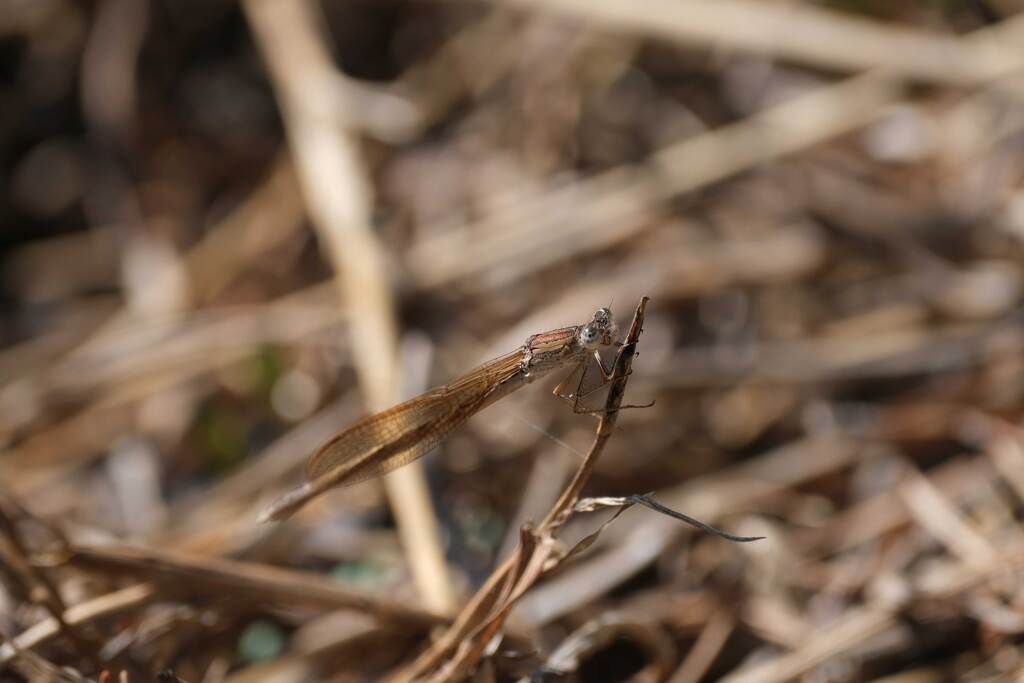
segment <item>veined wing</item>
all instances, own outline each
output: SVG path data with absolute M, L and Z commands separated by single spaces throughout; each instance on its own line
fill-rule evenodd
M 452 431 L 493 400 L 504 383 L 511 379 L 520 371 L 522 351 L 518 350 L 488 362 L 449 385 L 437 388 L 389 409 L 360 420 L 322 444 L 309 460 L 306 467 L 307 484 L 277 500 L 261 517 L 279 519 L 289 516 L 312 498 L 330 488 L 351 485 L 390 472 L 426 454 Z

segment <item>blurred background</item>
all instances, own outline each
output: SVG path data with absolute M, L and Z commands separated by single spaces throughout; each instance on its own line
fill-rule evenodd
M 167 668 L 184 681 L 376 681 L 410 663 L 518 543 L 521 524 L 544 517 L 593 439 L 594 418 L 575 414 L 541 381 L 490 407 L 398 479 L 330 492 L 281 525 L 257 525 L 258 510 L 301 480 L 302 464 L 319 442 L 359 417 L 446 382 L 541 331 L 583 321 L 609 303 L 623 326 L 643 294 L 652 297 L 626 402 L 657 405 L 624 412 L 585 492 L 594 497 L 655 492 L 659 501 L 734 533 L 767 537 L 736 545 L 643 509 L 630 509 L 518 601 L 505 641 L 468 674 L 479 681 L 1014 681 L 1024 672 L 1024 190 L 1024 4 L 1018 0 L 510 0 L 503 2 L 364 0 L 0 0 L 0 668 L 6 680 L 153 680 Z M 578 538 L 597 529 L 609 515 L 578 515 L 564 531 Z

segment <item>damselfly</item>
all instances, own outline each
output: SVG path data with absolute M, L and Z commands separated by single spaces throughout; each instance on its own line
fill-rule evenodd
M 389 409 L 363 419 L 325 441 L 311 457 L 306 466 L 306 483 L 276 501 L 262 513 L 261 520 L 283 519 L 296 511 L 311 499 L 330 488 L 350 485 L 387 473 L 424 455 L 474 414 L 526 384 L 559 368 L 573 367 L 572 377 L 580 371 L 580 381 L 574 394 L 566 395 L 560 391 L 565 382 L 555 388 L 556 394 L 573 400 L 574 410 L 579 411 L 580 390 L 587 365 L 593 356 L 603 381 L 608 379 L 598 350 L 617 342 L 617 329 L 608 308 L 599 308 L 588 323 L 531 335 L 517 350 L 487 362 L 452 383 L 432 390 Z

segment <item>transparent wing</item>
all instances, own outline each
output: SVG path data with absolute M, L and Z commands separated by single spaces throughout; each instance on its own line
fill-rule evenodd
M 488 399 L 496 389 L 520 371 L 521 351 L 516 351 L 488 362 L 453 383 L 433 390 L 394 407 L 359 421 L 322 444 L 307 463 L 306 478 L 317 491 L 334 486 L 347 486 L 387 473 L 424 455 L 467 419 L 489 403 Z

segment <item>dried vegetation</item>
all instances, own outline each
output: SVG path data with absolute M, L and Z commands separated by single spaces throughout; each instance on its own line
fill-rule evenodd
M 4 680 L 143 681 L 609 681 L 852 682 L 1013 681 L 1024 675 L 1024 80 L 1024 4 L 1018 1 L 515 0 L 487 3 L 313 0 L 0 0 L 0 147 L 3 313 L 0 326 L 0 673 Z M 424 461 L 378 483 L 328 493 L 281 525 L 256 524 L 260 508 L 298 481 L 303 461 L 318 443 L 359 416 L 441 383 L 541 330 L 581 321 L 610 301 L 624 327 L 641 297 L 633 327 L 639 343 L 623 347 L 607 404 L 657 402 L 593 422 L 533 386 L 486 410 Z M 765 536 L 756 543 L 732 543 L 630 502 L 657 501 L 735 534 Z

